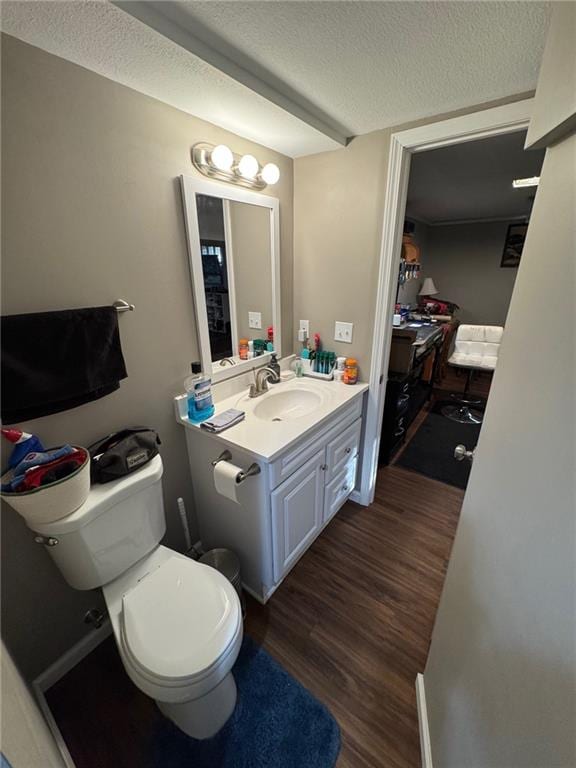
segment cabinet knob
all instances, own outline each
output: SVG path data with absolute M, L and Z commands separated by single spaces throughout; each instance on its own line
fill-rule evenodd
M 350 454 L 352 449 L 350 448 L 352 447 L 347 447 L 349 448 L 346 448 L 345 452 L 346 454 Z
M 322 471 L 326 471 L 328 467 L 328 465 L 326 464 L 322 464 L 320 467 L 320 468 Z
M 349 489 L 350 488 L 346 485 L 342 487 L 342 491 L 345 492 L 347 492 Z

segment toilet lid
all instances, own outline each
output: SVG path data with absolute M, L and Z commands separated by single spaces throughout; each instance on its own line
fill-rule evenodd
M 204 672 L 222 656 L 236 635 L 239 621 L 239 602 L 236 592 L 227 579 L 214 569 L 185 558 L 175 556 L 170 558 L 157 569 L 145 577 L 123 596 L 123 626 L 125 640 L 133 657 L 141 667 L 155 677 L 170 679 L 192 677 Z

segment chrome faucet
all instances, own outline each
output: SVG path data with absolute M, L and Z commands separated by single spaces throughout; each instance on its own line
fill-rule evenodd
M 229 365 L 233 366 L 237 363 L 232 358 L 228 357 L 221 359 L 219 363 L 220 366 L 223 367 L 228 363 Z
M 249 393 L 249 397 L 252 398 L 258 397 L 268 391 L 268 380 L 270 379 L 277 383 L 280 379 L 276 371 L 268 367 L 262 367 L 255 374 L 255 383 L 251 384 Z

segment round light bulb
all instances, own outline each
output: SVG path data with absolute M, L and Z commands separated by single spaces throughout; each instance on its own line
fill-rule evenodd
M 266 184 L 273 185 L 277 183 L 280 177 L 280 171 L 277 165 L 273 163 L 268 163 L 262 168 L 261 176 L 263 180 Z
M 247 179 L 254 179 L 257 174 L 259 169 L 259 165 L 257 160 L 254 156 L 247 154 L 242 157 L 238 166 L 238 170 L 241 176 Z
M 220 171 L 229 171 L 232 167 L 234 159 L 232 151 L 226 145 L 220 144 L 211 151 L 210 158 L 212 164 Z

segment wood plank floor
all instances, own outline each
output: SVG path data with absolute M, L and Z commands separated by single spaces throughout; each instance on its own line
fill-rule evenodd
M 367 509 L 349 502 L 295 567 L 265 607 L 251 600 L 245 629 L 332 710 L 342 729 L 342 748 L 337 768 L 417 768 L 420 764 L 418 728 L 414 685 L 416 674 L 424 669 L 434 622 L 463 497 L 463 491 L 392 465 L 379 471 L 375 503 Z
M 416 674 L 424 669 L 434 620 L 463 497 L 461 491 L 396 466 L 380 469 L 375 503 L 367 509 L 348 502 L 296 566 L 265 607 L 250 599 L 245 629 L 328 707 L 340 724 L 343 742 L 337 768 L 417 768 L 420 764 L 414 681 Z M 132 685 L 124 671 L 112 637 L 64 677 L 47 694 L 48 702 L 78 768 L 142 768 L 146 763 L 147 738 L 160 716 L 153 702 Z

